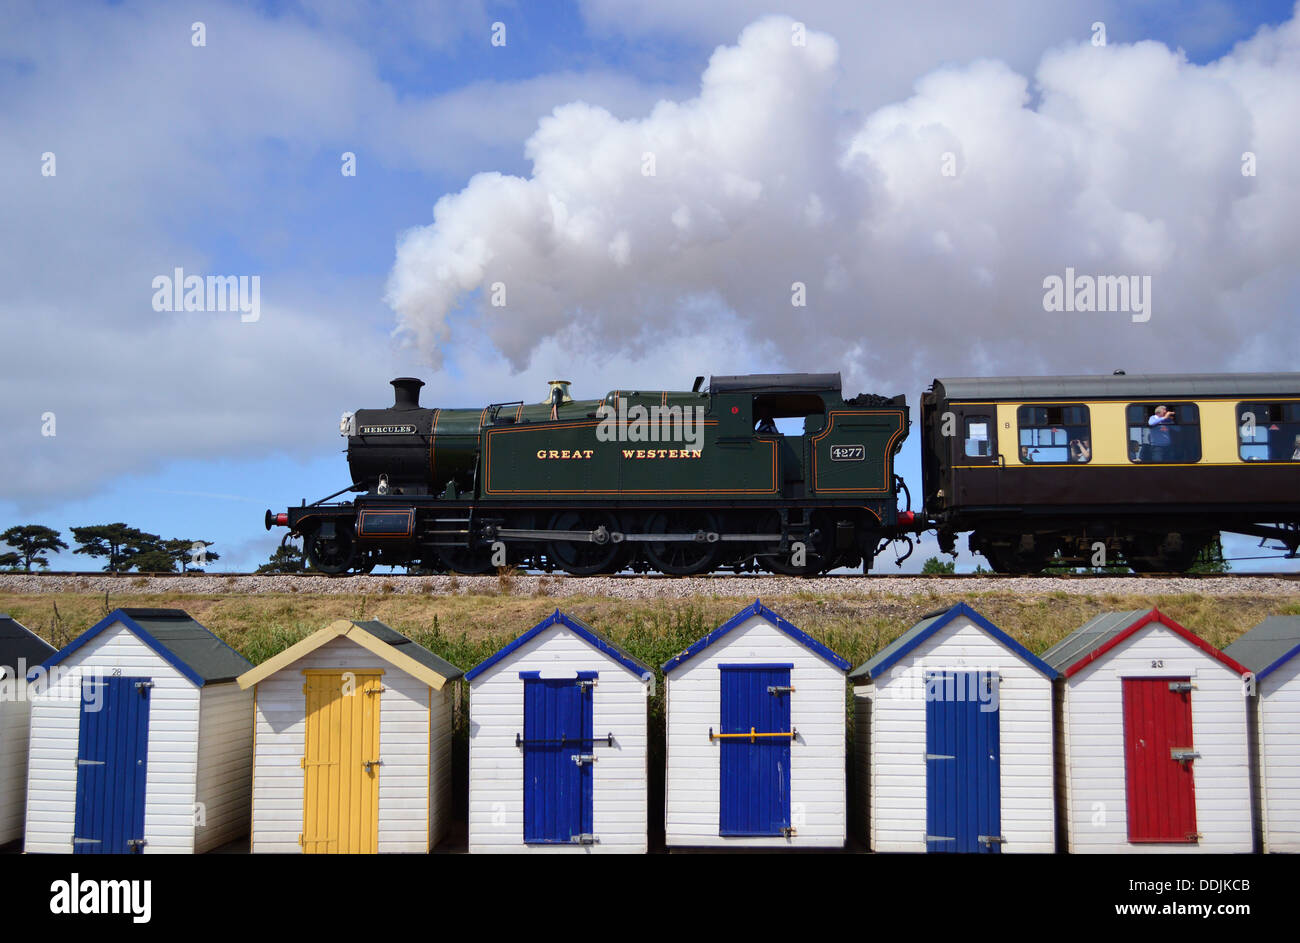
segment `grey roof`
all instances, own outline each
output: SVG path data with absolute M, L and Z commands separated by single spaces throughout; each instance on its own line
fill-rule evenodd
M 56 652 L 55 648 L 33 633 L 6 613 L 0 613 L 0 668 L 9 668 L 11 673 L 16 673 L 19 660 L 23 661 L 26 668 L 34 667 L 42 663 Z
M 1041 656 L 1042 660 L 1058 671 L 1063 671 L 1091 652 L 1096 650 L 1124 631 L 1140 619 L 1148 614 L 1150 610 L 1134 610 L 1125 612 L 1102 613 L 1071 633 Z
M 759 374 L 724 376 L 711 376 L 709 392 L 769 392 L 792 391 L 840 391 L 842 386 L 840 373 L 828 373 Z
M 934 381 L 934 392 L 952 400 L 1028 400 L 1165 397 L 1172 399 L 1193 396 L 1225 396 L 1260 397 L 1300 395 L 1300 373 L 1119 375 L 1071 376 L 968 377 L 939 378 Z
M 381 622 L 376 620 L 369 621 L 354 621 L 354 625 L 366 631 L 379 640 L 392 646 L 398 651 L 441 675 L 449 681 L 463 677 L 463 671 L 422 646 Z
M 206 684 L 232 681 L 253 666 L 249 661 L 181 609 L 126 608 L 119 611 L 127 616 L 160 645 L 186 666 Z
M 878 667 L 888 661 L 892 661 L 895 651 L 908 648 L 914 639 L 925 634 L 931 625 L 949 612 L 951 607 L 947 607 L 923 615 L 918 622 L 871 658 L 851 671 L 847 676 L 851 679 L 875 677 Z
M 1258 673 L 1272 667 L 1287 655 L 1295 652 L 1300 645 L 1300 616 L 1270 616 L 1224 649 L 1224 653 L 1246 667 Z

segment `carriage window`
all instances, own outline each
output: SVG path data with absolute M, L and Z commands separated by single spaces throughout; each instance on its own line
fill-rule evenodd
M 1300 461 L 1300 402 L 1255 402 L 1237 404 L 1237 430 L 1240 459 L 1247 461 Z
M 991 456 L 990 429 L 990 417 L 969 417 L 965 419 L 965 456 L 972 458 L 987 458 Z
M 1082 464 L 1090 461 L 1092 452 L 1089 409 L 1085 404 L 1067 405 L 1025 405 L 1019 407 L 1017 413 L 1019 432 L 1019 459 L 1026 464 Z
M 1201 438 L 1198 407 L 1194 403 L 1170 401 L 1166 403 L 1132 404 L 1126 408 L 1126 422 L 1128 433 L 1129 460 L 1136 463 L 1167 464 L 1197 463 L 1201 458 Z

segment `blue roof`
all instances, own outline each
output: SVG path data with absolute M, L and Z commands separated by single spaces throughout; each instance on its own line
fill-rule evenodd
M 726 622 L 700 639 L 690 647 L 663 664 L 664 673 L 670 672 L 697 655 L 753 616 L 760 616 L 788 636 L 841 670 L 846 671 L 851 667 L 849 662 L 769 609 L 757 598 L 753 604 L 743 609 Z
M 591 645 L 617 662 L 630 672 L 643 681 L 653 678 L 653 669 L 601 636 L 583 622 L 556 609 L 553 614 L 465 673 L 464 680 L 471 681 L 547 629 L 557 625 L 566 627 L 582 638 Z
M 180 609 L 120 609 L 115 610 L 29 673 L 29 680 L 34 680 L 38 671 L 45 671 L 60 663 L 111 626 L 121 624 L 196 686 L 234 681 L 238 676 L 253 667 L 249 661 Z
M 849 678 L 874 680 L 922 643 L 959 616 L 964 616 L 979 628 L 1049 679 L 1054 680 L 1060 676 L 1058 671 L 1036 656 L 1010 636 L 995 626 L 979 613 L 964 603 L 960 602 L 945 610 L 929 614 L 893 642 L 850 673 Z

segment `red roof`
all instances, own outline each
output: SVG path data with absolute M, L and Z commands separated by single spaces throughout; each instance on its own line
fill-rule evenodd
M 1086 666 L 1120 645 L 1140 630 L 1154 622 L 1159 623 L 1177 634 L 1236 673 L 1244 676 L 1250 674 L 1250 670 L 1239 663 L 1214 646 L 1162 613 L 1155 607 L 1150 612 L 1137 620 L 1124 630 L 1109 639 L 1103 644 L 1083 656 L 1063 670 L 1064 677 L 1069 678 Z

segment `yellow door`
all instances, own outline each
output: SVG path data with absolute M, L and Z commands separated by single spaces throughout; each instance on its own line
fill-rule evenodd
M 306 718 L 304 769 L 304 815 L 301 842 L 305 853 L 377 853 L 381 671 L 352 671 L 342 672 L 309 670 L 305 672 Z

